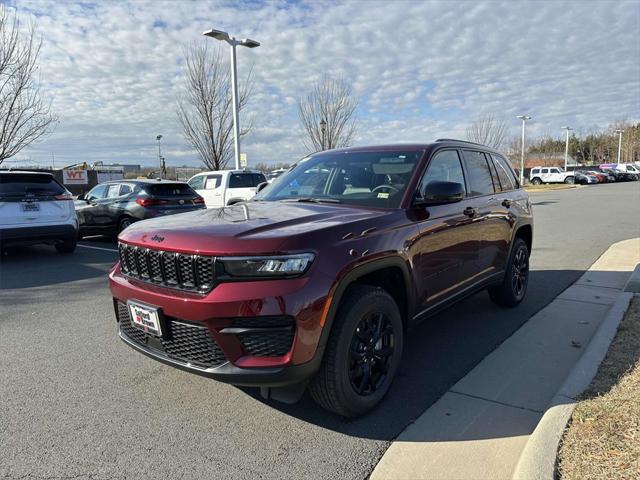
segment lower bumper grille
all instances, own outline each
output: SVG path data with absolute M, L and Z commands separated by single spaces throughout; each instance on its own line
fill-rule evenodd
M 207 327 L 193 324 L 167 317 L 165 326 L 168 330 L 164 338 L 158 339 L 138 329 L 131 324 L 130 314 L 127 304 L 117 301 L 116 312 L 121 331 L 130 340 L 137 344 L 157 351 L 172 359 L 193 364 L 205 368 L 212 368 L 221 365 L 227 361 L 225 355 L 212 337 Z
M 284 355 L 290 351 L 293 342 L 295 330 L 294 327 L 295 323 L 293 318 L 283 317 L 269 319 L 261 318 L 239 318 L 233 321 L 232 328 L 240 330 L 235 335 L 241 343 L 246 354 L 258 357 L 272 357 Z

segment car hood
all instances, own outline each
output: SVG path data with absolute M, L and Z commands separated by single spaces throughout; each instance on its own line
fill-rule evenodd
M 358 208 L 339 205 L 290 203 L 286 202 L 248 202 L 218 209 L 209 209 L 136 222 L 120 234 L 119 240 L 140 246 L 164 250 L 217 255 L 226 254 L 264 254 L 293 249 L 312 249 L 341 238 L 342 232 L 357 231 L 381 223 L 381 217 L 390 215 L 392 211 Z M 333 230 L 334 234 L 322 235 L 321 230 L 328 231 Z

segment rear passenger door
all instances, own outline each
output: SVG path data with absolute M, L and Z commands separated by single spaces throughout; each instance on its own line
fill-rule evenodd
M 510 239 L 510 229 L 505 219 L 505 209 L 501 204 L 499 183 L 494 169 L 492 160 L 490 155 L 478 150 L 468 150 L 463 150 L 464 158 L 465 173 L 469 184 L 469 192 L 472 202 L 473 216 L 475 228 L 472 235 L 479 240 L 479 253 L 473 276 L 478 279 L 500 271 L 504 268 L 504 260 Z

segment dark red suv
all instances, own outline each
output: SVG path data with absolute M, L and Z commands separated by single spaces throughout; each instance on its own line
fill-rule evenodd
M 263 395 L 286 401 L 296 400 L 308 385 L 313 398 L 322 406 L 343 416 L 357 416 L 373 408 L 388 391 L 401 359 L 405 332 L 413 323 L 481 289 L 488 288 L 490 297 L 498 304 L 513 307 L 523 299 L 527 288 L 529 259 L 532 242 L 532 219 L 530 202 L 506 159 L 499 153 L 481 145 L 444 139 L 428 144 L 367 147 L 328 151 L 307 157 L 248 202 L 220 209 L 210 209 L 138 222 L 119 235 L 120 261 L 109 274 L 121 339 L 140 352 L 175 367 L 237 385 L 261 387 Z

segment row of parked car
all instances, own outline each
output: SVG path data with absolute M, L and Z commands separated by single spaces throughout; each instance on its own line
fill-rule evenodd
M 572 184 L 577 183 L 583 185 L 601 183 L 636 181 L 640 180 L 640 169 L 635 164 L 602 164 L 602 165 L 581 169 L 570 170 L 566 171 L 559 167 L 535 167 L 531 169 L 529 177 L 530 183 L 536 185 L 552 183 L 561 183 Z
M 186 182 L 157 179 L 127 179 L 105 182 L 97 185 L 88 192 L 75 199 L 65 187 L 56 181 L 52 174 L 45 172 L 7 171 L 0 172 L 0 247 L 46 243 L 53 244 L 60 253 L 69 253 L 75 250 L 77 240 L 90 235 L 116 235 L 136 221 L 200 209 L 221 207 L 244 201 L 254 196 L 260 184 L 267 185 L 265 176 L 261 172 L 246 170 L 227 170 L 199 173 Z

